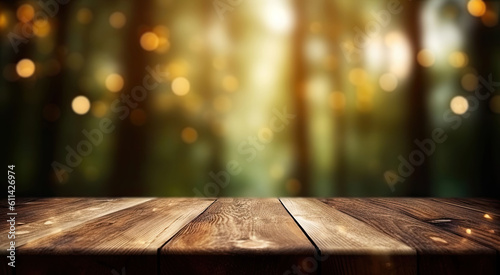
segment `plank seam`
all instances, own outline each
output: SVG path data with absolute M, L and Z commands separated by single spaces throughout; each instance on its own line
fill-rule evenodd
M 181 231 L 189 225 L 190 225 L 192 221 L 193 221 L 199 217 L 207 211 L 214 203 L 218 201 L 217 197 L 215 200 L 200 213 L 195 217 L 189 221 L 186 225 L 181 228 L 170 238 L 162 245 L 157 249 L 157 274 L 160 275 L 161 275 L 161 251 L 165 245 L 166 245 L 179 234 L 180 234 Z
M 285 210 L 290 216 L 301 230 L 314 247 L 319 258 L 321 258 L 321 251 L 319 248 L 305 230 L 286 207 L 282 201 L 281 198 L 278 198 L 279 201 L 284 208 Z M 322 268 L 322 262 L 317 260 L 318 264 L 317 274 L 321 274 Z
M 325 201 L 318 199 L 317 200 L 326 205 L 340 212 L 365 224 L 374 230 L 378 231 L 378 232 L 387 236 L 404 244 L 412 249 L 415 253 L 415 257 L 416 273 L 414 274 L 421 274 L 420 271 L 421 254 L 417 248 L 398 239 L 369 224 L 365 223 L 365 222 L 354 215 L 351 215 L 351 214 L 340 209 L 335 208 L 334 206 L 330 205 Z M 394 209 L 373 203 L 370 201 L 364 201 L 368 204 L 372 204 L 371 205 L 383 207 L 387 209 L 393 210 L 395 211 Z M 413 217 L 409 216 L 407 216 L 411 219 L 413 219 L 420 222 L 423 222 Z M 398 211 L 395 212 L 397 212 L 401 214 L 406 215 L 405 214 Z

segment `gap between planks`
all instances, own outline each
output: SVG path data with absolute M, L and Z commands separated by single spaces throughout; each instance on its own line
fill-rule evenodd
M 318 257 L 321 258 L 321 251 L 314 241 L 313 240 L 306 231 L 295 218 L 286 207 L 283 203 L 282 200 L 282 198 L 278 198 L 278 199 L 285 210 L 290 216 L 301 230 L 314 247 L 316 251 Z M 322 273 L 322 261 L 320 261 L 316 259 L 318 266 L 317 273 L 320 274 Z
M 213 202 L 203 210 L 200 214 L 195 217 L 181 228 L 170 238 L 162 245 L 157 249 L 157 256 L 156 254 L 157 260 L 157 274 L 160 275 L 161 273 L 161 251 L 164 246 L 168 243 L 175 237 L 187 226 L 194 220 L 196 219 L 203 214 L 218 201 L 218 198 L 215 198 Z

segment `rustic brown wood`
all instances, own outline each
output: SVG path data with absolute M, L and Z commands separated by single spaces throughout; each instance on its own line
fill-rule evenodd
M 471 199 L 467 198 L 468 199 L 462 198 L 434 198 L 433 200 L 467 209 L 472 210 L 486 214 L 497 216 L 500 219 L 500 200 L 475 198 Z
M 171 199 L 154 199 L 141 204 L 105 215 L 96 220 L 92 220 L 80 225 L 26 244 L 18 249 L 20 257 L 18 270 L 22 273 L 28 273 L 42 270 L 42 274 L 75 274 L 82 272 L 89 274 L 110 274 L 114 268 L 120 274 L 123 267 L 128 274 L 157 274 L 157 250 L 183 227 L 205 210 L 214 200 L 210 199 L 195 199 L 173 198 Z M 68 260 L 61 262 L 61 257 Z
M 187 274 L 191 273 L 208 274 L 320 274 L 324 273 L 363 274 L 495 274 L 500 257 L 500 217 L 497 208 L 500 201 L 489 199 L 415 199 L 411 198 L 327 199 L 300 198 L 286 199 L 220 199 L 214 203 L 215 199 L 89 198 L 19 198 L 16 202 L 17 274 Z M 12 274 L 7 266 L 6 255 L 8 223 L 0 223 L 2 256 L 0 274 Z M 4 214 L 7 209 L 4 203 L 2 207 Z
M 367 200 L 376 204 L 389 207 L 394 210 L 443 229 L 479 243 L 492 248 L 498 251 L 500 250 L 500 224 L 497 219 L 490 214 L 487 214 L 439 202 L 434 200 L 414 198 L 378 199 Z
M 25 197 L 21 198 L 15 198 L 15 205 L 18 206 L 19 206 L 26 203 L 27 202 L 32 202 L 38 200 L 40 200 L 40 198 L 27 198 L 29 197 L 23 198 Z M 0 201 L 0 207 L 3 208 L 7 208 L 9 205 L 9 201 L 6 199 Z
M 322 264 L 322 271 L 326 274 L 415 274 L 417 270 L 416 261 L 416 251 L 408 246 L 352 217 L 325 204 L 316 199 L 298 198 L 284 198 L 280 200 L 294 218 L 318 247 L 325 260 Z
M 16 206 L 15 210 L 18 214 L 16 217 L 16 245 L 20 246 L 35 240 L 64 230 L 78 225 L 90 220 L 98 218 L 110 213 L 130 207 L 150 200 L 152 198 L 49 198 L 36 200 L 26 201 Z M 9 224 L 5 222 L 0 223 L 0 245 L 1 255 L 5 255 L 5 250 L 8 243 L 7 235 Z
M 161 249 L 161 274 L 282 274 L 304 265 L 311 269 L 309 261 L 314 256 L 315 248 L 276 198 L 258 199 L 228 198 L 218 200 L 206 211 L 181 231 Z
M 366 199 L 349 199 L 337 198 L 335 199 L 324 199 L 323 202 L 366 223 L 416 249 L 418 253 L 418 266 L 419 274 L 494 274 L 496 267 L 496 252 L 492 249 L 488 248 L 470 240 L 441 229 L 434 225 L 423 222 L 397 211 L 388 206 L 383 206 L 371 203 Z

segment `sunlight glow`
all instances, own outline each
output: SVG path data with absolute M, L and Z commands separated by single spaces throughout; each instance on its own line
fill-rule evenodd
M 288 33 L 292 29 L 294 22 L 293 14 L 290 8 L 287 3 L 288 2 L 282 1 L 268 1 L 264 7 L 264 11 L 263 15 L 264 17 L 264 21 L 268 28 L 278 33 Z

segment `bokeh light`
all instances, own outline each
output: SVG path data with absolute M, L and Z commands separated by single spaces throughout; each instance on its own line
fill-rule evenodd
M 121 12 L 115 12 L 111 14 L 109 18 L 109 22 L 112 27 L 118 29 L 122 28 L 126 23 L 126 16 Z
M 179 96 L 182 96 L 186 95 L 189 91 L 190 89 L 190 85 L 189 81 L 185 78 L 183 77 L 179 77 L 175 79 L 174 80 L 171 85 L 172 90 L 174 93 L 175 94 Z
M 469 0 L 469 1 L 467 4 L 467 8 L 470 14 L 476 17 L 479 17 L 485 14 L 486 10 L 486 6 L 484 2 L 481 0 Z
M 423 49 L 419 51 L 417 55 L 417 60 L 420 65 L 424 67 L 430 67 L 434 64 L 435 60 L 434 54 L 429 50 L 427 49 Z
M 400 13 L 386 17 L 387 0 L 369 0 L 363 5 L 341 1 L 293 1 L 279 0 L 243 3 L 225 11 L 222 21 L 212 4 L 205 6 L 173 1 L 150 1 L 136 5 L 131 3 L 75 0 L 60 6 L 54 15 L 34 0 L 20 0 L 0 5 L 0 32 L 6 36 L 1 45 L 5 50 L 0 62 L 0 103 L 17 119 L 4 142 L 11 145 L 7 159 L 30 160 L 31 167 L 24 165 L 23 196 L 30 187 L 41 195 L 138 195 L 193 196 L 194 187 L 203 192 L 204 184 L 211 181 L 208 172 L 226 168 L 227 161 L 236 160 L 244 169 L 219 196 L 373 196 L 408 195 L 465 197 L 469 194 L 483 195 L 496 188 L 500 173 L 495 162 L 500 148 L 494 141 L 499 139 L 500 95 L 495 83 L 500 82 L 497 42 L 499 3 L 485 0 L 406 1 Z M 433 128 L 451 129 L 459 119 L 463 119 L 460 130 L 446 133 L 454 138 L 436 150 L 435 156 L 400 183 L 388 186 L 384 171 L 398 171 L 400 154 L 407 160 L 416 139 L 431 138 Z M 48 172 L 50 168 L 49 156 L 64 164 L 65 145 L 76 148 L 83 129 L 105 128 L 107 121 L 117 128 L 78 166 L 63 176 L 64 190 Z M 454 156 L 460 149 L 469 160 L 465 162 Z M 126 186 L 131 179 L 145 184 Z M 181 184 L 165 184 L 166 177 Z M 262 133 L 274 140 L 268 143 Z
M 29 59 L 23 59 L 19 61 L 16 66 L 16 71 L 19 76 L 25 78 L 31 77 L 34 74 L 35 70 L 35 64 Z
M 5 29 L 8 25 L 9 24 L 9 20 L 7 16 L 4 12 L 0 12 L 0 30 L 1 30 Z
M 390 73 L 385 73 L 380 77 L 379 82 L 380 87 L 385 91 L 390 92 L 394 91 L 397 87 L 398 83 L 398 79 L 397 78 L 394 74 Z
M 51 27 L 48 21 L 44 19 L 37 19 L 34 23 L 33 30 L 34 34 L 39 37 L 45 37 L 50 33 L 51 29 Z
M 189 64 L 183 59 L 175 59 L 167 65 L 167 70 L 169 74 L 169 78 L 173 80 L 174 79 L 178 77 L 184 77 L 188 74 L 189 68 Z
M 142 48 L 147 51 L 153 51 L 157 49 L 159 45 L 159 39 L 157 35 L 155 33 L 151 32 L 147 32 L 143 34 L 140 39 L 140 43 Z
M 21 22 L 25 23 L 29 22 L 34 19 L 35 12 L 34 7 L 29 4 L 22 4 L 17 10 L 17 14 L 16 12 L 17 17 Z
M 73 110 L 76 114 L 83 115 L 87 113 L 90 109 L 91 105 L 89 100 L 87 97 L 83 96 L 78 96 L 74 98 L 71 105 Z
M 198 134 L 196 130 L 194 128 L 190 127 L 187 127 L 183 129 L 181 133 L 181 137 L 184 142 L 188 144 L 194 143 L 198 138 Z
M 475 74 L 471 73 L 466 73 L 468 74 L 463 75 L 461 79 L 461 84 L 463 88 L 467 91 L 473 91 L 477 88 L 478 84 L 478 78 Z
M 105 81 L 105 85 L 108 90 L 112 92 L 116 92 L 121 91 L 124 85 L 124 81 L 122 76 L 118 74 L 114 73 L 107 76 Z
M 159 37 L 163 37 L 168 38 L 170 33 L 169 29 L 166 26 L 162 25 L 158 25 L 153 28 L 153 33 L 154 33 Z
M 158 25 L 154 27 L 153 32 L 158 38 L 158 45 L 155 50 L 155 52 L 160 53 L 164 53 L 169 50 L 170 46 L 170 42 L 168 40 L 169 34 L 169 30 L 166 26 L 162 25 Z
M 461 115 L 465 113 L 468 109 L 469 105 L 467 100 L 465 97 L 461 96 L 456 96 L 451 100 L 450 105 L 450 107 L 452 111 L 456 114 Z
M 105 116 L 108 112 L 108 106 L 105 102 L 101 101 L 94 101 L 92 104 L 91 111 L 92 115 L 98 118 L 101 118 Z
M 460 51 L 453 51 L 449 56 L 448 60 L 451 66 L 452 66 L 456 68 L 462 68 L 466 66 L 468 62 L 468 56 L 464 53 Z

